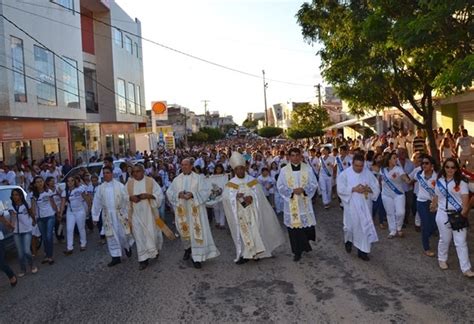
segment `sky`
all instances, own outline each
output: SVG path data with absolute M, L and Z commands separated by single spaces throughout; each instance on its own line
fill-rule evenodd
M 199 114 L 204 112 L 204 100 L 209 100 L 208 111 L 218 111 L 222 115 L 232 115 L 236 123 L 241 124 L 249 112 L 264 112 L 264 105 L 262 72 L 263 68 L 268 79 L 267 98 L 268 105 L 290 101 L 315 101 L 315 85 L 322 82 L 319 70 L 320 63 L 316 47 L 305 42 L 295 16 L 299 8 L 306 1 L 300 0 L 115 0 L 132 18 L 138 18 L 142 24 L 142 36 L 165 45 L 204 59 L 258 76 L 253 77 L 230 71 L 192 59 L 143 40 L 143 50 L 145 85 L 145 99 L 149 110 L 153 101 L 165 101 L 182 105 Z M 305 85 L 297 86 L 271 81 L 276 80 Z

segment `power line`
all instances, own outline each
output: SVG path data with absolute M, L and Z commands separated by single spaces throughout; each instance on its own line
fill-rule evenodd
M 171 47 L 153 40 L 143 37 L 140 35 L 131 32 L 88 15 L 77 10 L 68 8 L 65 6 L 54 1 L 52 2 L 63 8 L 73 12 L 91 19 L 111 28 L 114 28 L 122 32 L 138 38 L 174 52 L 191 58 L 214 66 L 234 72 L 245 75 L 255 78 L 261 79 L 260 75 L 255 74 L 229 67 L 222 64 L 211 61 L 182 51 Z M 268 81 L 296 86 L 313 87 L 313 85 L 290 82 L 267 78 Z
M 30 38 L 36 42 L 44 48 L 52 53 L 52 54 L 60 59 L 70 66 L 84 75 L 84 72 L 79 69 L 64 58 L 48 47 L 43 43 L 15 23 L 4 15 L 5 14 L 0 14 L 0 16 L 16 28 L 21 31 Z M 135 104 L 134 102 L 129 99 L 125 96 L 119 94 L 114 90 L 103 84 L 96 79 L 91 79 L 96 82 L 96 84 L 109 91 L 113 94 L 124 99 L 128 102 Z M 146 107 L 140 105 L 140 108 L 145 108 L 146 110 Z

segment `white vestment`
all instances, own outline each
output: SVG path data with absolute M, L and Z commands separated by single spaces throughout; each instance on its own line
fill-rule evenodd
M 312 169 L 306 163 L 300 163 L 300 171 L 293 171 L 291 164 L 284 167 L 281 171 L 277 183 L 277 189 L 284 201 L 284 225 L 290 228 L 304 228 L 316 225 L 316 221 L 312 203 L 312 199 L 318 188 L 318 182 Z M 304 189 L 304 194 L 298 195 L 293 195 L 293 190 L 301 187 Z
M 225 213 L 236 249 L 236 261 L 241 257 L 247 259 L 271 257 L 271 252 L 285 241 L 284 236 L 274 211 L 263 193 L 261 186 L 253 177 L 247 175 L 243 178 L 234 177 L 226 186 L 223 195 L 223 201 Z M 242 193 L 246 196 L 251 196 L 253 200 L 252 204 L 244 208 L 237 198 L 238 193 Z
M 102 211 L 103 228 L 107 241 L 109 252 L 112 257 L 122 257 L 122 249 L 129 249 L 133 245 L 134 241 L 130 233 L 130 228 L 128 222 L 129 197 L 126 191 L 125 186 L 116 180 L 102 183 L 98 188 L 94 196 L 92 211 L 93 222 L 98 222 Z
M 372 200 L 376 200 L 380 193 L 380 189 L 378 181 L 370 171 L 364 168 L 361 173 L 356 173 L 352 166 L 342 172 L 337 179 L 337 190 L 340 198 L 344 205 L 344 242 L 352 242 L 354 246 L 363 252 L 370 254 L 371 244 L 378 241 L 378 237 L 373 223 L 372 214 Z M 367 185 L 371 188 L 372 193 L 364 194 L 352 192 L 352 189 L 360 184 Z
M 192 171 L 188 176 L 182 173 L 177 177 L 174 180 L 166 193 L 169 200 L 173 207 L 175 216 L 175 222 L 185 249 L 191 248 L 192 253 L 192 257 L 195 262 L 200 262 L 219 256 L 219 251 L 215 245 L 209 225 L 206 208 L 209 192 L 205 183 L 205 179 Z M 179 193 L 184 191 L 192 194 L 194 198 L 187 200 L 178 198 Z
M 136 244 L 138 257 L 138 261 L 140 262 L 155 258 L 161 249 L 163 241 L 162 233 L 157 228 L 155 221 L 155 216 L 159 207 L 162 203 L 164 198 L 161 188 L 153 179 L 150 178 L 147 180 L 152 182 L 152 191 L 151 193 L 155 199 L 141 200 L 137 203 L 130 202 L 131 204 L 132 218 L 132 231 Z M 133 195 L 139 195 L 143 193 L 147 193 L 146 184 L 147 178 L 145 177 L 140 181 L 130 178 L 128 181 L 133 183 Z

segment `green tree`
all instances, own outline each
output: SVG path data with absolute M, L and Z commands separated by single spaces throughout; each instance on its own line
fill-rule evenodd
M 195 133 L 188 137 L 188 141 L 191 142 L 198 143 L 202 143 L 207 142 L 208 138 L 208 134 L 204 132 L 200 131 Z
M 268 138 L 275 137 L 280 135 L 283 133 L 283 129 L 282 128 L 274 127 L 264 127 L 258 130 L 258 134 L 263 137 Z
M 431 152 L 436 156 L 437 149 L 432 132 L 436 96 L 459 93 L 471 86 L 474 77 L 473 36 L 474 25 L 473 20 L 474 2 L 461 0 L 314 0 L 310 3 L 304 3 L 296 16 L 304 37 L 308 42 L 322 45 L 318 52 L 322 61 L 322 73 L 327 82 L 335 86 L 336 90 L 340 97 L 348 102 L 353 113 L 360 113 L 367 109 L 383 109 L 383 107 L 396 107 L 418 127 L 424 129 L 428 134 Z M 411 106 L 416 113 L 412 113 L 404 108 L 405 103 Z
M 212 143 L 220 139 L 224 138 L 225 135 L 220 129 L 216 128 L 205 127 L 200 129 L 200 132 L 207 134 L 207 141 L 211 142 Z
M 315 105 L 307 103 L 308 104 L 302 104 L 297 106 L 292 113 L 291 118 L 291 126 L 288 132 L 288 136 L 294 139 L 309 138 L 323 135 L 324 133 L 323 129 L 328 126 L 330 122 L 329 115 L 326 109 L 322 107 Z
M 254 129 L 256 128 L 258 124 L 258 120 L 254 120 L 250 121 L 247 119 L 243 122 L 242 126 L 247 128 L 250 129 Z

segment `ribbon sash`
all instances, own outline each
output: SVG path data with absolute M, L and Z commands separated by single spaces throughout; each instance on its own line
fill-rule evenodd
M 328 177 L 331 177 L 331 174 L 325 163 L 324 159 L 321 157 L 320 159 L 321 165 L 323 169 Z
M 446 198 L 447 200 L 458 212 L 462 210 L 462 205 L 459 203 L 457 201 L 449 192 L 446 184 L 446 187 L 442 184 L 440 180 L 437 180 L 437 184 L 440 191 Z
M 385 169 L 382 169 L 381 174 L 382 177 L 384 181 L 393 192 L 398 195 L 403 195 L 403 193 L 399 190 L 398 189 L 395 185 L 395 184 L 391 182 L 391 181 L 387 175 Z
M 344 171 L 343 164 L 343 163 L 339 156 L 338 157 L 337 155 L 336 160 L 339 170 L 339 172 L 343 172 Z
M 420 186 L 422 186 L 429 194 L 432 198 L 435 194 L 435 193 L 434 189 L 430 186 L 429 185 L 426 181 L 422 175 L 421 177 L 422 171 L 419 171 L 416 176 Z

